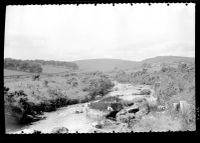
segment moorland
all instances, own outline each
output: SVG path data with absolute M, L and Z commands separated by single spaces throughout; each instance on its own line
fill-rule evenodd
M 12 124 L 17 124 L 29 129 L 37 130 L 43 132 L 50 132 L 53 128 L 61 126 L 75 131 L 91 132 L 95 131 L 100 132 L 105 132 L 114 131 L 118 132 L 129 131 L 166 131 L 171 130 L 175 131 L 184 130 L 196 130 L 195 101 L 195 59 L 186 57 L 165 56 L 161 56 L 144 60 L 139 62 L 114 59 L 95 59 L 67 62 L 36 60 L 19 60 L 8 58 L 4 59 L 4 93 L 6 129 L 8 133 L 13 131 L 22 130 L 20 127 L 14 128 Z M 61 122 L 51 126 L 51 123 L 56 120 Z M 80 130 L 87 127 L 89 130 Z M 76 130 L 74 128 L 69 126 L 76 126 Z M 72 125 L 66 124 L 68 121 Z M 44 130 L 45 127 L 50 130 Z

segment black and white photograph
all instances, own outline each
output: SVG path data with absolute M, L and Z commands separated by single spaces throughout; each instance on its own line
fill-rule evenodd
M 32 134 L 37 133 L 41 134 L 86 133 L 105 133 L 166 132 L 171 131 L 175 132 L 188 131 L 186 132 L 196 131 L 195 68 L 195 3 L 154 3 L 150 4 L 146 3 L 124 4 L 82 4 L 78 5 L 74 4 L 52 5 L 7 5 L 5 19 L 4 66 L 4 102 L 5 128 L 6 134 Z

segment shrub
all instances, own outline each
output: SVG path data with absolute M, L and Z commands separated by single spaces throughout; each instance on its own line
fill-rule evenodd
M 37 115 L 41 114 L 45 111 L 46 112 L 55 111 L 57 108 L 65 106 L 79 103 L 79 99 L 69 99 L 66 97 L 59 91 L 51 89 L 48 90 L 50 97 L 47 98 L 42 100 L 37 103 L 34 103 L 34 101 L 30 102 L 29 100 L 29 96 L 22 90 L 11 92 L 9 92 L 9 88 L 5 87 L 4 88 L 5 104 L 6 112 L 10 112 L 16 119 L 20 123 L 26 123 L 34 121 L 36 118 L 37 120 Z
M 46 79 L 44 82 L 44 86 L 47 87 L 48 87 L 48 81 Z
M 93 72 L 92 75 L 94 74 L 94 76 L 91 77 L 86 80 L 85 78 L 84 81 L 86 83 L 86 87 L 83 88 L 83 91 L 87 91 L 89 94 L 92 100 L 96 98 L 95 97 L 99 95 L 103 96 L 109 92 L 109 91 L 114 85 L 109 78 L 104 75 L 98 75 L 100 74 L 99 72 L 97 76 L 96 74 L 98 73 L 95 73 L 95 75 Z
M 182 130 L 186 131 L 191 130 L 189 131 L 194 131 L 196 128 L 196 118 L 195 114 L 196 115 L 195 111 L 195 107 L 193 106 L 191 106 L 188 110 L 181 114 L 182 122 Z

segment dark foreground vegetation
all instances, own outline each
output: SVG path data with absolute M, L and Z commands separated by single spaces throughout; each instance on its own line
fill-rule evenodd
M 95 99 L 96 95 L 97 96 L 103 97 L 114 85 L 107 76 L 100 72 L 94 72 L 92 73 L 68 73 L 58 76 L 47 77 L 42 79 L 37 80 L 32 80 L 31 78 L 14 80 L 5 84 L 4 87 L 5 111 L 7 113 L 12 116 L 14 116 L 16 120 L 20 123 L 28 123 L 42 119 L 39 117 L 43 112 L 47 112 L 54 111 L 58 108 L 74 104 L 87 102 Z

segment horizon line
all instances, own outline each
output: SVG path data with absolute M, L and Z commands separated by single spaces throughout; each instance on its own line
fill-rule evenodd
M 8 58 L 19 60 L 40 60 L 49 61 L 53 61 L 68 62 L 73 62 L 87 60 L 104 60 L 102 59 L 109 60 L 119 60 L 126 61 L 137 62 L 141 62 L 145 60 L 150 59 L 161 57 L 173 57 L 188 58 L 194 58 L 196 57 L 184 56 L 179 56 L 168 55 L 164 56 L 161 56 L 149 57 L 142 60 L 131 60 L 125 59 L 111 58 L 95 58 L 87 59 L 73 60 L 59 60 L 45 59 L 38 59 L 40 58 L 36 59 L 22 59 L 18 58 L 4 57 L 5 58 L 3 59 Z

